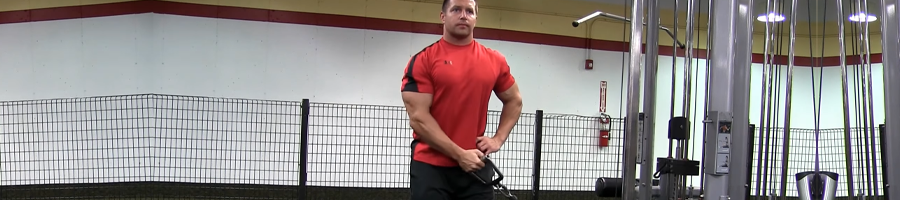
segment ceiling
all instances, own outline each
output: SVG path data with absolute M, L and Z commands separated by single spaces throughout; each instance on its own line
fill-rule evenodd
M 838 16 L 839 12 L 838 1 L 841 1 L 844 6 L 844 15 L 843 19 L 846 19 L 851 11 L 851 5 L 856 7 L 856 4 L 863 5 L 867 4 L 868 12 L 880 18 L 881 6 L 881 1 L 875 0 L 797 0 L 797 9 L 790 9 L 793 2 L 785 0 L 773 0 L 769 1 L 763 0 L 754 0 L 755 5 L 756 15 L 765 13 L 768 1 L 776 5 L 784 5 L 784 12 L 780 12 L 788 19 L 790 19 L 791 10 L 796 10 L 798 21 L 809 22 L 822 22 L 824 17 L 825 22 L 836 22 L 839 18 Z M 686 12 L 687 8 L 688 0 L 659 0 L 659 5 L 660 9 L 675 10 L 676 1 L 679 5 L 679 12 Z M 629 5 L 633 0 L 579 0 L 584 1 L 621 5 Z M 709 0 L 694 0 L 698 6 L 700 13 L 706 13 L 709 4 Z M 775 9 L 776 12 L 783 9 Z

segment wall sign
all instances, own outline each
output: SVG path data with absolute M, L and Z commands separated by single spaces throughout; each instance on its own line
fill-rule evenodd
M 606 104 L 607 86 L 607 81 L 601 81 L 600 94 L 600 102 L 599 109 L 601 113 L 605 113 L 607 109 L 606 108 Z

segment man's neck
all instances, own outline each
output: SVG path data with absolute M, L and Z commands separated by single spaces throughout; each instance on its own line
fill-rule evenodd
M 459 46 L 463 46 L 468 45 L 472 43 L 474 39 L 472 37 L 460 38 L 456 38 L 452 36 L 446 35 L 443 36 L 443 37 L 445 41 L 446 41 L 451 44 Z

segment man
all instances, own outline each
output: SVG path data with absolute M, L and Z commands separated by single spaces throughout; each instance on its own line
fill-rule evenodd
M 410 166 L 410 181 L 413 200 L 480 200 L 493 199 L 493 188 L 481 182 L 468 173 L 475 172 L 485 177 L 491 177 L 495 171 L 484 167 L 483 157 L 497 151 L 507 139 L 521 112 L 522 101 L 517 84 L 511 74 L 505 57 L 498 52 L 483 46 L 474 40 L 473 31 L 476 24 L 478 7 L 475 0 L 445 0 L 442 7 L 441 18 L 444 28 L 442 38 L 414 55 L 407 64 L 402 82 L 402 97 L 410 119 L 410 124 L 414 131 L 413 154 Z M 492 91 L 504 103 L 498 129 L 493 137 L 484 137 L 488 108 Z

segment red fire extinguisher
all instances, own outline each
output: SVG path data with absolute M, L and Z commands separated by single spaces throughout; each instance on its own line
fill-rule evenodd
M 601 114 L 600 118 L 599 119 L 599 143 L 600 147 L 607 147 L 609 146 L 610 134 L 611 118 L 609 115 L 605 114 Z

